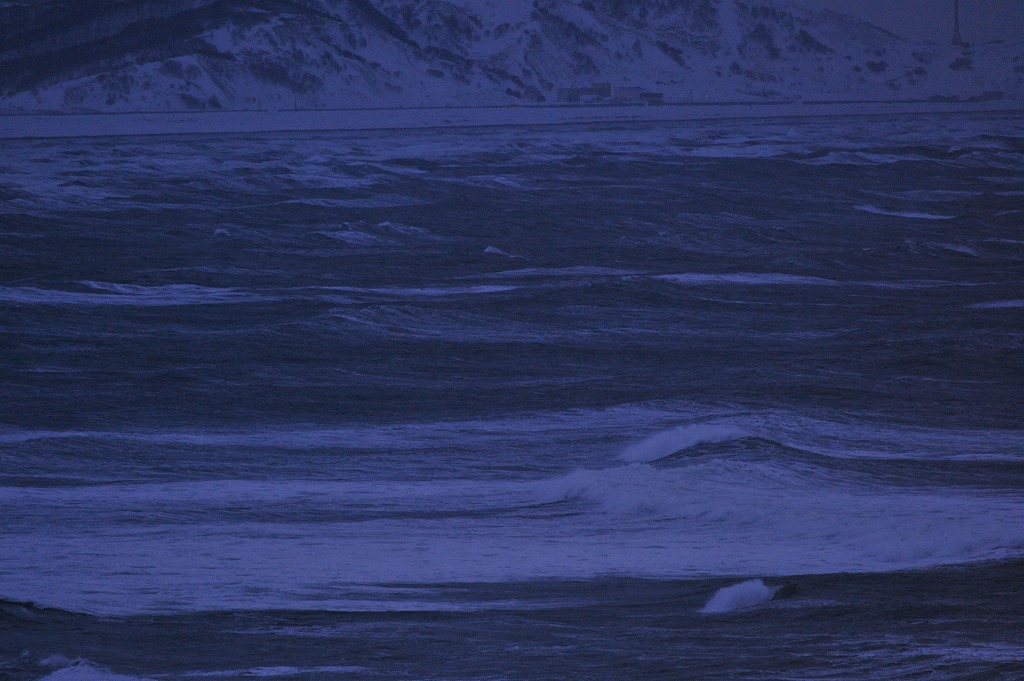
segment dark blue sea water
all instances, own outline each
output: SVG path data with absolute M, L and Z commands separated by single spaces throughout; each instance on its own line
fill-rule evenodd
M 326 679 L 1024 679 L 1024 117 L 1002 114 L 711 122 L 650 125 L 3 141 L 0 171 L 0 677 L 61 681 L 268 677 Z

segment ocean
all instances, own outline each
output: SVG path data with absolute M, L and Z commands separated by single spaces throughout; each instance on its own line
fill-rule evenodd
M 1004 113 L 380 131 L 0 140 L 0 679 L 58 681 L 154 679 L 986 679 L 1024 679 L 1024 116 Z

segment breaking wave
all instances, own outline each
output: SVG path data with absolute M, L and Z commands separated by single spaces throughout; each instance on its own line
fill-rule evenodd
M 707 614 L 714 614 L 730 612 L 755 606 L 771 601 L 779 587 L 769 587 L 760 579 L 753 579 L 719 589 L 699 612 Z
M 631 462 L 651 462 L 700 444 L 720 442 L 745 438 L 752 435 L 745 430 L 731 425 L 695 424 L 680 427 L 656 434 L 638 443 L 629 446 L 621 453 L 620 459 Z
M 129 676 L 115 673 L 97 666 L 87 660 L 80 658 L 72 660 L 60 655 L 52 655 L 39 661 L 39 667 L 55 670 L 43 677 L 43 681 L 149 681 L 143 677 Z

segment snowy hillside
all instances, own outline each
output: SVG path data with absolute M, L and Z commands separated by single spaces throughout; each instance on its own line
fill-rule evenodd
M 781 0 L 125 0 L 25 0 L 0 3 L 0 107 L 4 110 L 99 110 L 266 109 L 555 103 L 561 90 L 606 82 L 618 93 L 639 89 L 662 94 L 667 101 L 873 100 L 987 97 L 1024 98 L 1024 45 L 977 45 L 967 52 L 952 46 L 911 43 L 855 19 Z

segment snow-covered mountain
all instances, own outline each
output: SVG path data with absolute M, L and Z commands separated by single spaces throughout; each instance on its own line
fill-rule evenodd
M 979 45 L 967 51 L 952 46 L 910 43 L 876 27 L 836 13 L 808 9 L 788 0 L 26 0 L 0 3 L 0 108 L 7 110 L 169 110 L 491 105 L 557 102 L 559 89 L 588 86 L 595 82 L 662 93 L 668 102 L 803 99 L 878 100 L 989 96 L 1024 98 L 1024 45 Z

